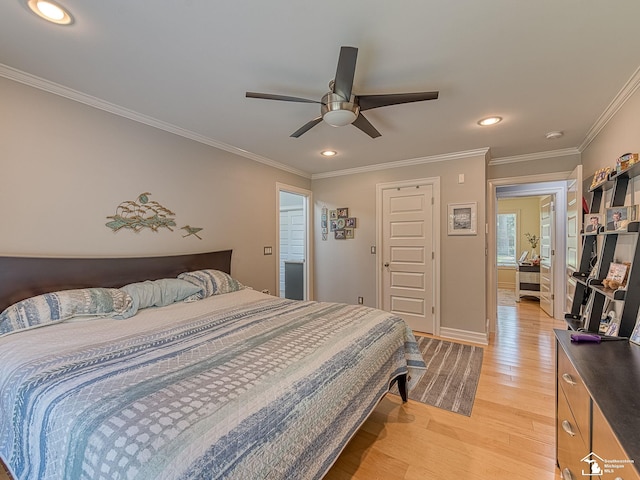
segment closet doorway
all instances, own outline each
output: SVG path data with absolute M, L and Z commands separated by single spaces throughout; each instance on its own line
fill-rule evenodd
M 298 300 L 311 300 L 310 273 L 311 267 L 308 260 L 311 258 L 309 237 L 311 238 L 310 227 L 311 223 L 310 216 L 311 192 L 303 189 L 282 184 L 277 184 L 278 213 L 277 226 L 278 238 L 276 255 L 278 263 L 276 284 L 278 288 L 277 296 Z

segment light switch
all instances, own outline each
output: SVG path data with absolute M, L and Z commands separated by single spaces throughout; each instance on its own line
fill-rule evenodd
M 270 246 L 265 246 L 264 249 L 264 255 L 272 255 L 272 247 Z
M 464 173 L 460 173 L 458 176 L 458 182 L 459 184 L 463 184 L 465 180 L 465 176 Z

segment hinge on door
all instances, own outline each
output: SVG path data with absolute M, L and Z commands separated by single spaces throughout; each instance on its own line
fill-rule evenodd
M 554 294 L 551 294 L 551 300 L 554 300 Z
M 435 252 L 432 251 L 432 260 L 436 259 L 435 258 Z
M 434 197 L 431 197 L 431 205 L 434 205 Z
M 436 307 L 432 306 L 432 314 L 435 314 L 435 308 Z

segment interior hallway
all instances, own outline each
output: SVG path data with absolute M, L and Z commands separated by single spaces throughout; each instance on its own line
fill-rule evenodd
M 565 328 L 564 323 L 550 318 L 540 309 L 537 301 L 524 299 L 516 304 L 514 296 L 502 295 L 498 307 L 497 331 L 485 349 L 480 380 L 471 417 L 467 417 L 411 401 L 403 406 L 397 397 L 387 395 L 349 444 L 325 479 L 390 480 L 449 480 L 453 478 L 467 480 L 505 479 L 557 480 L 561 478 L 555 462 L 555 348 L 553 328 Z

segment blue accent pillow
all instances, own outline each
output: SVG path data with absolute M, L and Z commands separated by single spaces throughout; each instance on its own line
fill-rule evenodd
M 121 290 L 127 293 L 132 299 L 132 305 L 127 311 L 115 317 L 119 319 L 124 319 L 129 318 L 136 314 L 138 310 L 150 307 L 157 307 L 166 306 L 179 301 L 188 300 L 196 300 L 201 298 L 199 295 L 201 288 L 187 281 L 175 278 L 169 278 L 152 281 L 147 281 L 134 283 L 123 286 Z
M 74 317 L 105 317 L 120 314 L 126 311 L 132 305 L 132 299 L 126 292 L 113 288 L 88 288 L 53 292 L 29 298 L 12 305 L 0 313 L 0 336 L 31 328 L 43 326 L 64 321 Z
M 218 270 L 207 269 L 190 272 L 181 273 L 178 277 L 200 287 L 202 298 L 242 290 L 246 287 L 226 273 Z

